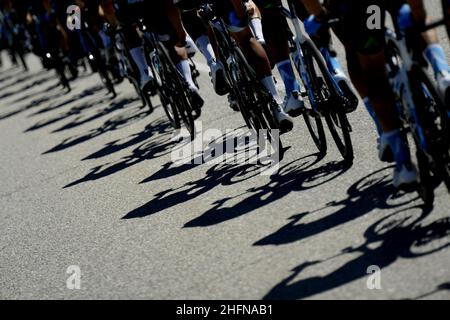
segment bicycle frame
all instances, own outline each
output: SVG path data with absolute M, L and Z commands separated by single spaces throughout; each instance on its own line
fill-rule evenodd
M 225 24 L 222 19 L 212 14 L 212 10 L 207 4 L 201 6 L 199 12 L 200 12 L 200 16 L 204 22 L 209 26 L 212 31 L 219 48 L 218 58 L 224 66 L 226 72 L 228 84 L 231 82 L 237 83 L 238 79 L 233 71 L 233 66 L 235 63 L 233 55 L 230 53 L 233 51 L 233 47 L 237 45 L 232 39 Z M 205 17 L 206 15 L 210 15 L 209 17 Z
M 308 38 L 304 30 L 296 13 L 295 7 L 292 0 L 287 0 L 289 9 L 282 5 L 280 8 L 283 15 L 290 20 L 294 28 L 294 40 L 296 49 L 295 52 L 291 52 L 295 64 L 300 72 L 300 75 L 305 85 L 306 95 L 308 95 L 310 101 L 314 110 L 317 111 L 317 107 L 318 103 L 312 91 L 308 90 L 311 86 L 312 82 L 307 71 L 307 67 L 305 61 L 305 56 L 302 47 Z M 334 88 L 340 96 L 345 95 L 332 75 L 337 73 L 335 68 L 331 60 L 331 54 L 328 49 L 328 48 L 324 47 L 319 49 L 328 68 L 328 72 Z
M 407 47 L 406 38 L 401 33 L 397 34 L 393 31 L 388 29 L 386 32 L 386 37 L 395 44 L 399 51 L 398 53 L 402 61 L 400 66 L 394 77 L 390 77 L 391 87 L 392 85 L 396 99 L 404 103 L 397 103 L 397 108 L 400 116 L 405 124 L 409 124 L 411 126 L 411 131 L 417 133 L 422 149 L 427 151 L 427 147 L 422 129 L 418 123 L 419 123 L 413 96 L 409 80 L 409 74 L 413 69 L 416 64 L 415 64 Z M 409 119 L 413 119 L 413 121 L 409 121 Z

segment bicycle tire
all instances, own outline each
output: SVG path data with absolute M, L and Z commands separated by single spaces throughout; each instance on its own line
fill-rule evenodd
M 235 47 L 235 49 L 237 64 L 243 77 L 242 81 L 247 81 L 250 86 L 248 87 L 241 87 L 242 90 L 237 90 L 247 94 L 249 96 L 244 99 L 248 101 L 242 101 L 243 107 L 246 111 L 245 114 L 249 116 L 249 120 L 259 139 L 261 133 L 266 134 L 265 138 L 277 152 L 283 149 L 280 137 L 279 127 L 274 118 L 271 108 L 273 103 L 275 103 L 270 95 L 260 83 L 257 79 L 254 71 L 249 64 L 244 55 L 239 47 Z M 274 134 L 273 130 L 278 130 L 278 134 Z
M 100 58 L 96 59 L 98 62 L 98 72 L 102 82 L 107 90 L 108 92 L 112 94 L 114 98 L 117 96 L 113 82 L 109 72 L 105 64 L 100 60 L 102 58 L 98 57 Z M 150 111 L 154 111 L 151 105 L 150 107 Z
M 177 112 L 183 123 L 185 127 L 188 131 L 192 140 L 195 138 L 196 131 L 195 130 L 195 124 L 193 114 L 193 110 L 191 98 L 187 91 L 185 82 L 178 70 L 174 64 L 166 48 L 162 43 L 158 43 L 158 51 L 160 55 L 164 58 L 165 63 L 163 64 L 163 68 L 166 68 L 165 72 L 170 78 L 166 84 L 170 84 L 174 85 L 174 89 L 172 92 L 175 94 L 169 98 L 176 108 Z
M 154 77 L 155 84 L 156 88 L 156 92 L 159 97 L 161 105 L 164 111 L 169 122 L 174 129 L 179 129 L 181 126 L 179 117 L 176 108 L 173 108 L 172 103 L 169 98 L 165 88 L 167 81 L 164 74 L 161 69 L 164 62 L 160 60 L 165 58 L 165 56 L 159 55 L 158 52 L 158 48 L 154 48 L 153 49 L 154 45 L 150 44 L 148 39 L 144 37 L 143 45 L 146 58 L 148 64 Z
M 316 94 L 320 89 L 320 85 L 316 82 L 317 78 L 316 74 L 312 73 L 314 69 L 310 68 L 311 62 L 311 56 L 307 54 L 308 50 L 308 47 L 302 47 L 305 51 L 305 62 L 307 67 L 308 77 L 313 81 L 310 83 L 301 77 L 303 84 L 307 91 L 308 97 L 310 104 L 310 109 L 305 103 L 305 112 L 303 113 L 303 117 L 308 131 L 311 137 L 321 156 L 326 155 L 328 147 L 323 122 L 320 116 L 313 107 L 314 104 L 319 101 L 321 97 Z M 301 74 L 302 72 L 299 64 L 295 64 L 298 74 Z M 305 43 L 306 46 L 309 46 L 309 44 Z
M 315 72 L 317 81 L 316 88 L 320 91 L 322 108 L 324 112 L 324 117 L 332 137 L 342 157 L 347 165 L 352 165 L 354 158 L 354 151 L 351 136 L 351 129 L 346 112 L 343 110 L 342 106 L 345 102 L 345 97 L 339 95 L 335 88 L 335 85 L 322 55 L 313 42 L 308 38 L 303 45 L 308 66 L 309 72 Z M 317 71 L 314 65 L 314 60 L 319 69 Z M 318 76 L 319 72 L 323 76 Z
M 441 178 L 450 193 L 450 131 L 448 114 L 432 81 L 429 77 L 420 67 L 415 67 L 414 74 L 410 75 L 420 83 L 422 90 L 413 90 L 413 94 L 422 126 L 426 126 L 423 130 L 428 146 L 428 153 L 432 158 L 433 162 L 428 168 L 430 175 L 439 181 L 430 181 L 429 189 L 435 189 L 436 183 L 440 183 Z
M 65 68 L 63 63 L 59 58 L 55 58 L 54 63 L 54 67 L 61 84 L 63 88 L 65 88 L 69 93 L 71 90 L 71 88 L 70 83 L 65 73 Z

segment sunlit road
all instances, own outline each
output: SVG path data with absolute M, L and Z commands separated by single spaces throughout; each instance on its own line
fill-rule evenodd
M 363 107 L 350 116 L 356 157 L 353 167 L 346 170 L 340 163 L 341 159 L 330 140 L 329 154 L 323 159 L 317 159 L 316 150 L 302 119 L 298 118 L 293 132 L 282 137 L 284 145 L 289 147 L 278 174 L 271 176 L 262 175 L 256 165 L 204 164 L 177 165 L 171 162 L 171 153 L 177 146 L 162 108 L 158 106 L 151 116 L 141 107 L 130 84 L 125 82 L 118 87 L 119 96 L 113 101 L 108 98 L 96 75 L 84 74 L 73 83 L 74 91 L 68 95 L 63 93 L 53 72 L 43 71 L 35 57 L 28 57 L 32 70 L 28 73 L 8 67 L 8 57 L 3 56 L 5 65 L 0 72 L 0 298 L 98 299 L 102 298 L 177 299 L 280 299 L 381 299 L 450 298 L 450 196 L 442 185 L 436 192 L 436 203 L 432 212 L 423 212 L 416 194 L 395 194 L 390 184 L 391 169 L 377 160 L 375 128 Z M 207 73 L 202 71 L 200 83 L 206 103 L 201 119 L 202 131 L 235 129 L 244 126 L 241 116 L 229 109 L 226 98 L 216 96 L 212 91 Z M 78 266 L 81 271 L 81 289 L 68 289 L 68 266 Z M 380 268 L 380 288 L 371 290 L 378 282 L 368 275 L 374 266 Z M 437 0 L 427 1 L 433 14 L 438 15 Z M 448 41 L 441 32 L 446 50 L 450 55 Z

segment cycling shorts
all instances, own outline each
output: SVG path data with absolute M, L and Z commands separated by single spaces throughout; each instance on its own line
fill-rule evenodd
M 385 24 L 386 14 L 389 10 L 395 16 L 399 9 L 407 0 L 326 0 L 325 5 L 330 13 L 340 19 L 340 22 L 333 26 L 333 29 L 345 46 L 353 51 L 363 54 L 374 54 L 380 52 L 385 46 Z M 379 27 L 376 23 L 380 23 Z
M 149 28 L 151 30 L 160 36 L 162 40 L 172 37 L 174 33 L 173 27 L 166 14 L 164 4 L 164 0 L 115 0 L 114 3 L 115 10 L 119 21 L 127 26 L 135 24 L 141 19 L 143 19 Z
M 372 54 L 380 52 L 385 47 L 385 26 L 386 8 L 384 4 L 385 0 L 376 0 L 372 1 L 366 0 L 330 0 L 325 2 L 327 8 L 334 18 L 335 15 L 340 19 L 338 23 L 332 27 L 341 41 L 343 42 L 347 49 L 363 54 Z M 379 28 L 369 28 L 368 22 L 372 15 L 369 11 L 371 4 L 380 7 L 378 21 L 381 24 Z
M 248 18 L 240 19 L 237 17 L 233 6 L 230 0 L 214 0 L 214 7 L 217 13 L 224 21 L 227 27 L 230 32 L 237 33 L 243 30 L 248 27 L 249 21 L 248 23 Z
M 279 7 L 281 3 L 281 0 L 253 0 L 258 7 L 258 8 L 263 9 L 270 9 Z

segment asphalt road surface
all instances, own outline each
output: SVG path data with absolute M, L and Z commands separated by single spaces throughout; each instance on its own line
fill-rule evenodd
M 129 82 L 118 86 L 119 96 L 113 101 L 108 98 L 96 75 L 84 74 L 73 83 L 74 91 L 64 95 L 53 72 L 43 71 L 36 59 L 28 57 L 32 70 L 28 73 L 9 67 L 6 61 L 0 76 L 0 299 L 108 299 L 127 298 L 150 299 L 302 299 L 383 299 L 450 298 L 450 197 L 442 185 L 436 192 L 436 203 L 432 212 L 423 212 L 416 194 L 396 194 L 390 184 L 391 168 L 377 160 L 375 128 L 363 107 L 350 116 L 356 157 L 353 167 L 346 170 L 340 163 L 341 158 L 331 143 L 329 153 L 324 159 L 317 159 L 315 148 L 302 119 L 297 119 L 295 131 L 282 137 L 284 145 L 290 147 L 277 175 L 269 176 L 260 174 L 260 168 L 254 165 L 215 163 L 180 165 L 172 162 L 171 152 L 177 147 L 161 106 L 151 116 L 140 105 Z M 243 127 L 241 116 L 228 108 L 226 98 L 218 97 L 212 91 L 207 73 L 202 71 L 200 83 L 206 103 L 201 120 L 202 130 L 217 129 L 223 131 Z M 433 15 L 439 16 L 438 1 L 427 1 Z M 77 289 L 73 276 L 78 267 L 81 272 L 81 288 Z M 445 47 L 450 56 L 448 42 L 441 31 Z

